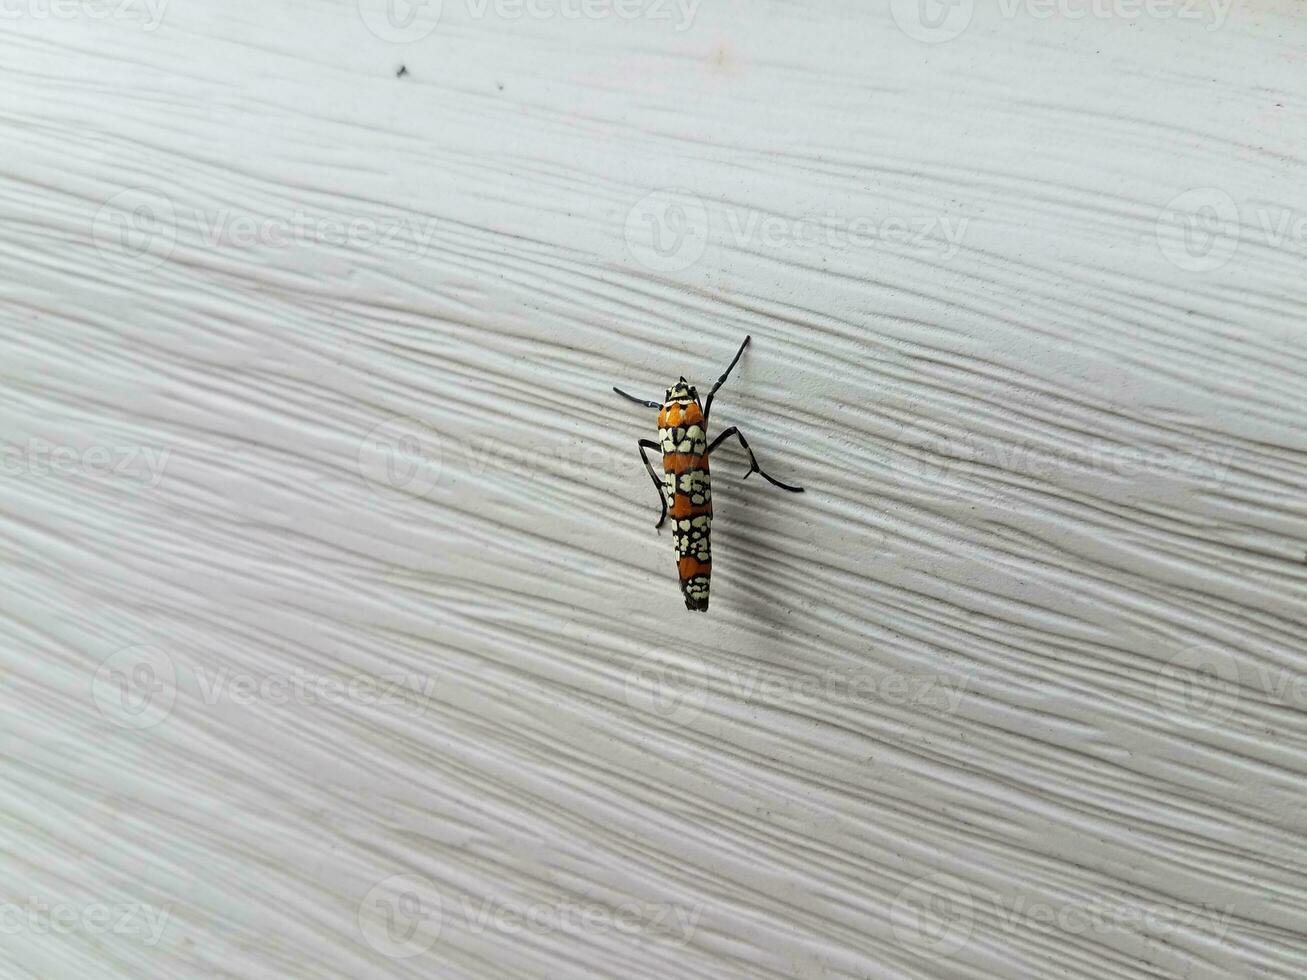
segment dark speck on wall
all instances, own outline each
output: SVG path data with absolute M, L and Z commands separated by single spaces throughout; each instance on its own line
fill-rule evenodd
M 500 82 L 496 82 L 497 89 L 502 92 L 504 88 L 504 83 Z
M 404 77 L 408 74 L 408 70 L 406 66 L 401 65 L 396 73 L 396 77 L 400 78 Z

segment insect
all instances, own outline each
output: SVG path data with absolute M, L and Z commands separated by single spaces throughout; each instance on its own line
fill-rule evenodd
M 722 387 L 752 339 L 747 335 L 733 359 L 712 387 L 701 407 L 695 386 L 689 385 L 683 376 L 665 392 L 663 403 L 635 397 L 614 386 L 615 393 L 642 406 L 658 409 L 658 442 L 646 439 L 638 440 L 639 453 L 660 497 L 661 515 L 655 527 L 660 529 L 670 514 L 674 522 L 674 537 L 681 591 L 688 610 L 707 611 L 711 572 L 710 532 L 712 503 L 709 461 L 714 450 L 729 437 L 735 436 L 751 461 L 745 479 L 755 471 L 775 487 L 792 492 L 802 492 L 802 488 L 781 483 L 761 469 L 743 433 L 735 425 L 724 430 L 709 445 L 707 438 L 709 416 L 715 394 Z M 664 475 L 660 480 L 655 472 L 645 450 L 661 451 Z

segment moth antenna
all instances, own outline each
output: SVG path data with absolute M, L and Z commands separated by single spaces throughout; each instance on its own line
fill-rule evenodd
M 615 386 L 611 389 L 621 396 L 631 401 L 644 406 L 652 408 L 661 408 L 661 403 L 639 398 L 621 390 Z

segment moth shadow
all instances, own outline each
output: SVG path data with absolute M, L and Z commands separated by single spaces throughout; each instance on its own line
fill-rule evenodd
M 787 599 L 787 589 L 781 577 L 772 573 L 782 558 L 776 553 L 774 536 L 770 529 L 773 519 L 768 508 L 756 506 L 742 500 L 731 505 L 722 527 L 722 536 L 729 538 L 720 575 L 731 577 L 731 588 L 735 599 L 751 620 L 774 628 L 759 631 L 760 636 L 775 637 L 790 624 L 791 607 Z M 713 535 L 717 535 L 717 523 L 715 519 Z

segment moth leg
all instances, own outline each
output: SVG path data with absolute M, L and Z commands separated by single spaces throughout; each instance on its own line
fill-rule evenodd
M 661 527 L 667 518 L 667 496 L 664 486 L 664 482 L 657 475 L 645 452 L 646 449 L 651 449 L 661 452 L 661 445 L 651 440 L 643 439 L 637 441 L 641 457 L 648 472 L 658 492 L 661 506 L 661 516 L 655 525 L 656 529 Z
M 706 398 L 703 413 L 705 424 L 708 419 L 714 397 L 719 388 L 724 384 L 732 370 L 736 365 L 750 342 L 751 338 L 747 334 L 735 356 L 721 376 L 716 381 Z
M 803 492 L 803 488 L 785 484 L 773 478 L 761 469 L 743 433 L 735 426 L 731 426 L 719 434 L 707 448 L 706 454 L 710 457 L 713 452 L 724 440 L 733 435 L 737 437 L 740 444 L 749 457 L 751 468 L 745 475 L 745 479 L 755 471 L 771 484 L 781 489 L 792 492 Z

